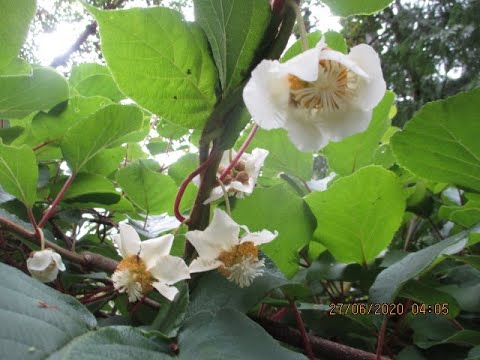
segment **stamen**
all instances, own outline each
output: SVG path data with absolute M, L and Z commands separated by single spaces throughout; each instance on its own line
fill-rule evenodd
M 115 289 L 120 292 L 127 292 L 130 303 L 138 300 L 153 289 L 153 284 L 154 279 L 150 272 L 146 270 L 146 265 L 140 257 L 136 255 L 131 255 L 122 260 L 117 267 L 117 268 L 112 276 L 112 279 Z

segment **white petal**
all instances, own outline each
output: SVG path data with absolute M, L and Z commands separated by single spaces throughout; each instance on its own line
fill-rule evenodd
M 352 110 L 353 111 L 335 112 L 324 113 L 325 118 L 322 120 L 321 127 L 325 136 L 334 141 L 339 141 L 346 137 L 363 131 L 367 129 L 372 116 L 372 111 Z
M 59 269 L 59 262 L 64 270 L 66 270 L 62 262 L 59 254 L 50 249 L 40 251 L 34 252 L 27 260 L 27 268 L 33 277 L 40 281 L 45 283 L 50 282 L 56 279 L 58 275 Z
M 65 271 L 66 269 L 66 268 L 62 260 L 61 256 L 57 253 L 53 251 L 51 252 L 53 252 L 52 257 L 52 258 L 56 264 L 56 265 L 60 271 Z
M 386 90 L 386 84 L 384 80 L 379 56 L 371 46 L 364 44 L 360 44 L 360 45 L 353 47 L 348 57 L 360 67 L 368 74 L 368 78 L 361 80 L 359 84 L 358 93 L 357 105 L 363 109 L 369 110 L 372 109 L 380 102 L 384 95 Z
M 249 179 L 247 184 L 244 184 L 238 181 L 232 181 L 230 185 L 231 188 L 243 193 L 250 194 L 252 193 L 255 185 L 255 183 L 254 179 L 250 178 Z
M 277 231 L 273 232 L 273 233 L 267 230 L 262 230 L 260 231 L 246 234 L 241 240 L 241 243 L 249 242 L 253 242 L 253 244 L 257 246 L 263 244 L 268 243 L 275 239 L 278 235 Z
M 154 282 L 152 285 L 159 291 L 159 293 L 172 302 L 175 297 L 178 292 L 179 292 L 177 288 L 173 286 L 170 286 L 166 284 L 158 282 Z
M 302 151 L 317 151 L 327 145 L 328 141 L 328 138 L 324 136 L 320 127 L 315 121 L 311 119 L 305 110 L 299 109 L 291 109 L 288 120 L 285 126 L 288 132 L 289 137 L 298 149 Z
M 333 171 L 331 174 L 324 178 L 319 180 L 311 180 L 306 182 L 306 183 L 311 191 L 323 191 L 327 189 L 328 185 L 328 184 L 336 175 Z
M 238 244 L 238 237 L 240 229 L 239 225 L 234 222 L 223 210 L 216 208 L 214 214 L 212 221 L 207 228 L 203 231 L 196 230 L 187 232 L 185 235 L 198 252 L 199 256 L 207 260 L 212 260 L 217 258 L 222 251 L 227 251 L 231 249 L 231 247 Z
M 282 127 L 285 122 L 286 116 L 286 111 L 289 99 L 289 87 L 287 75 L 280 71 L 280 65 L 278 61 L 264 60 L 252 71 L 251 78 L 246 85 L 243 92 L 243 97 L 245 104 L 253 119 L 261 128 L 267 129 L 272 129 Z
M 248 159 L 246 163 L 246 170 L 249 175 L 250 178 L 254 177 L 255 182 L 256 180 L 265 161 L 265 160 L 269 153 L 269 151 L 264 149 L 259 148 L 255 148 L 252 152 Z
M 199 258 L 193 260 L 190 264 L 189 269 L 190 273 L 194 273 L 201 272 L 209 271 L 215 269 L 219 267 L 223 264 L 221 261 L 217 260 L 206 260 L 199 257 Z
M 170 285 L 174 284 L 179 281 L 190 278 L 189 270 L 183 259 L 171 255 L 167 255 L 159 258 L 153 267 L 149 268 L 148 269 L 154 278 L 165 284 Z
M 307 50 L 289 60 L 281 65 L 282 70 L 284 70 L 287 74 L 291 74 L 296 76 L 301 79 L 307 81 L 315 81 L 318 77 L 318 66 L 319 54 L 320 52 L 318 48 L 313 48 L 308 50 Z
M 46 250 L 34 252 L 27 260 L 27 265 L 29 270 L 40 271 L 44 270 L 50 265 L 53 260 L 52 255 L 53 255 L 53 251 L 49 249 L 46 249 Z
M 114 236 L 113 238 L 116 243 L 123 258 L 125 258 L 131 255 L 137 255 L 140 250 L 140 243 L 141 241 L 139 236 L 132 226 L 127 224 L 121 223 L 119 225 L 119 235 Z
M 369 76 L 367 72 L 358 64 L 352 59 L 348 56 L 338 51 L 327 49 L 322 51 L 319 57 L 320 60 L 329 60 L 337 62 L 343 65 L 358 75 L 363 78 L 367 78 Z
M 156 261 L 159 257 L 164 256 L 169 254 L 174 240 L 174 236 L 172 234 L 168 234 L 157 238 L 151 239 L 141 242 L 140 246 L 141 248 L 140 254 L 140 258 L 146 263 L 147 268 L 151 267 Z
M 210 195 L 203 203 L 205 205 L 215 201 L 223 197 L 223 190 L 220 185 L 212 189 Z M 225 188 L 228 192 L 229 186 L 229 185 L 225 185 Z

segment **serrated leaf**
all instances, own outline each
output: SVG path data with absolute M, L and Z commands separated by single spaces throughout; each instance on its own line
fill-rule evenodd
M 395 232 L 401 223 L 405 207 L 405 200 L 400 183 L 394 174 L 378 166 L 370 166 L 361 169 L 349 176 L 339 179 L 323 192 L 312 192 L 304 199 L 310 207 L 317 220 L 316 238 L 333 254 L 336 260 L 347 263 L 352 262 L 363 264 L 369 264 L 392 240 Z
M 101 96 L 115 101 L 119 101 L 125 97 L 118 88 L 108 68 L 109 67 L 94 63 L 83 63 L 73 67 L 71 73 L 69 80 L 70 85 L 81 95 L 86 97 L 97 96 Z
M 88 9 L 95 17 L 99 25 L 102 44 L 102 52 L 117 84 L 123 93 L 150 111 L 173 123 L 191 128 L 201 128 L 207 120 L 216 102 L 215 89 L 217 74 L 214 63 L 209 54 L 207 42 L 201 30 L 196 24 L 184 22 L 180 13 L 170 9 L 158 7 L 112 11 L 101 11 L 87 5 Z
M 15 60 L 26 38 L 29 29 L 29 25 L 35 14 L 36 8 L 36 4 L 35 0 L 0 0 L 0 7 L 2 10 L 2 20 L 0 23 L 0 42 L 2 45 L 0 48 L 0 68 L 2 68 L 9 64 L 13 60 Z
M 218 71 L 223 91 L 225 95 L 243 80 L 248 73 L 256 54 L 258 48 L 262 41 L 266 29 L 270 21 L 271 13 L 268 1 L 250 0 L 194 0 L 195 12 L 195 17 L 207 35 Z
M 464 188 L 480 192 L 480 143 L 478 139 L 478 125 L 480 121 L 480 116 L 477 105 L 480 101 L 480 88 L 472 91 L 458 94 L 447 99 L 429 103 L 422 107 L 406 125 L 403 131 L 395 133 L 391 139 L 392 149 L 399 163 L 418 176 L 433 181 L 451 183 Z
M 142 113 L 137 106 L 128 106 L 112 104 L 102 108 L 92 115 L 78 122 L 71 126 L 65 135 L 61 144 L 61 148 L 65 159 L 73 172 L 77 172 L 91 159 L 98 153 L 104 149 L 115 144 L 120 138 L 130 133 L 139 129 L 143 123 L 143 118 Z
M 264 229 L 271 231 L 278 231 L 279 234 L 276 239 L 269 243 L 261 246 L 261 250 L 266 254 L 287 277 L 292 277 L 298 270 L 298 251 L 312 239 L 314 227 L 314 219 L 302 199 L 285 185 L 281 184 L 270 188 L 258 188 L 249 197 L 237 202 L 233 211 L 233 217 L 237 223 L 248 226 L 251 231 L 260 231 Z
M 376 152 L 379 148 L 382 137 L 389 127 L 391 123 L 388 115 L 395 97 L 393 92 L 388 91 L 380 103 L 375 107 L 369 127 L 363 132 L 348 137 L 338 142 L 330 142 L 323 150 L 324 155 L 327 157 L 329 166 L 335 173 L 342 175 L 348 175 L 365 166 L 374 164 L 377 159 Z
M 36 191 L 38 176 L 38 168 L 36 158 L 31 148 L 26 145 L 19 147 L 4 145 L 0 143 L 0 181 L 1 185 L 6 192 L 14 196 L 24 203 L 27 207 L 31 208 L 36 200 Z
M 468 236 L 470 232 L 479 232 L 478 228 L 471 231 L 464 231 L 449 238 L 414 253 L 408 255 L 381 272 L 377 277 L 370 290 L 370 301 L 374 303 L 390 303 L 394 301 L 396 295 L 401 287 L 409 280 L 419 275 L 441 256 L 454 254 L 462 250 L 468 241 Z
M 150 170 L 143 161 L 137 161 L 118 171 L 116 177 L 117 181 L 132 202 L 148 214 L 161 214 L 167 212 L 172 213 L 175 196 L 177 191 L 177 187 L 175 183 L 169 176 Z
M 345 17 L 353 15 L 367 15 L 372 14 L 381 10 L 389 5 L 393 0 L 330 0 L 322 0 L 322 2 L 328 6 L 333 14 L 339 16 Z
M 65 79 L 53 69 L 40 67 L 35 67 L 31 76 L 16 76 L 0 77 L 0 118 L 22 118 L 36 111 L 48 111 L 56 105 L 68 99 L 69 93 L 68 85 Z

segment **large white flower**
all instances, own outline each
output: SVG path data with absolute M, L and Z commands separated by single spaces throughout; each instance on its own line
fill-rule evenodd
M 256 148 L 250 153 L 243 153 L 235 166 L 225 178 L 223 182 L 225 189 L 230 196 L 235 195 L 240 198 L 249 195 L 253 192 L 259 174 L 265 160 L 269 152 L 264 149 Z M 232 150 L 232 154 L 227 149 L 223 155 L 218 170 L 217 175 L 218 179 L 223 172 L 227 168 L 231 161 L 231 158 L 235 157 L 236 152 Z M 207 204 L 219 199 L 223 196 L 223 188 L 219 185 L 212 189 L 209 197 L 205 200 L 204 204 Z M 197 176 L 194 180 L 198 187 L 200 180 L 201 179 Z
M 163 296 L 172 301 L 179 290 L 172 285 L 182 280 L 190 278 L 188 268 L 183 259 L 169 255 L 174 240 L 174 236 L 170 234 L 156 238 L 142 241 L 136 231 L 130 225 L 124 224 L 119 224 L 120 233 L 114 236 L 114 240 L 123 258 L 112 276 L 113 286 L 120 292 L 127 292 L 130 303 L 141 299 L 154 288 L 158 290 Z
M 27 268 L 33 277 L 40 281 L 45 283 L 50 282 L 56 279 L 59 271 L 65 271 L 66 269 L 64 264 L 63 264 L 61 256 L 52 249 L 47 249 L 39 251 L 32 252 L 27 260 Z
M 345 137 L 366 129 L 371 119 L 373 109 L 383 97 L 386 87 L 378 55 L 371 46 L 363 44 L 353 47 L 348 55 L 329 49 L 322 38 L 315 48 L 308 50 L 284 63 L 265 59 L 253 70 L 252 75 L 243 92 L 244 101 L 255 122 L 264 129 L 285 128 L 294 144 L 302 151 L 316 151 L 325 146 L 329 140 L 338 141 Z
M 236 283 L 241 287 L 249 286 L 255 278 L 262 275 L 264 270 L 264 260 L 258 258 L 258 246 L 271 241 L 279 234 L 264 230 L 252 233 L 245 227 L 241 227 L 246 230 L 246 234 L 240 238 L 240 226 L 236 223 L 223 211 L 217 208 L 215 209 L 212 221 L 208 227 L 203 231 L 196 230 L 187 232 L 186 237 L 195 248 L 199 256 L 198 258 L 192 261 L 189 268 L 191 273 L 207 271 L 218 268 L 221 274 L 225 276 L 227 279 Z

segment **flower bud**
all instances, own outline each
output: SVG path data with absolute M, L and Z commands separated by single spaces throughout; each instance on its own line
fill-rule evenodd
M 45 283 L 50 282 L 56 279 L 59 271 L 65 271 L 65 266 L 63 263 L 60 255 L 51 249 L 46 249 L 40 251 L 32 252 L 27 260 L 27 267 L 32 276 L 38 280 Z

